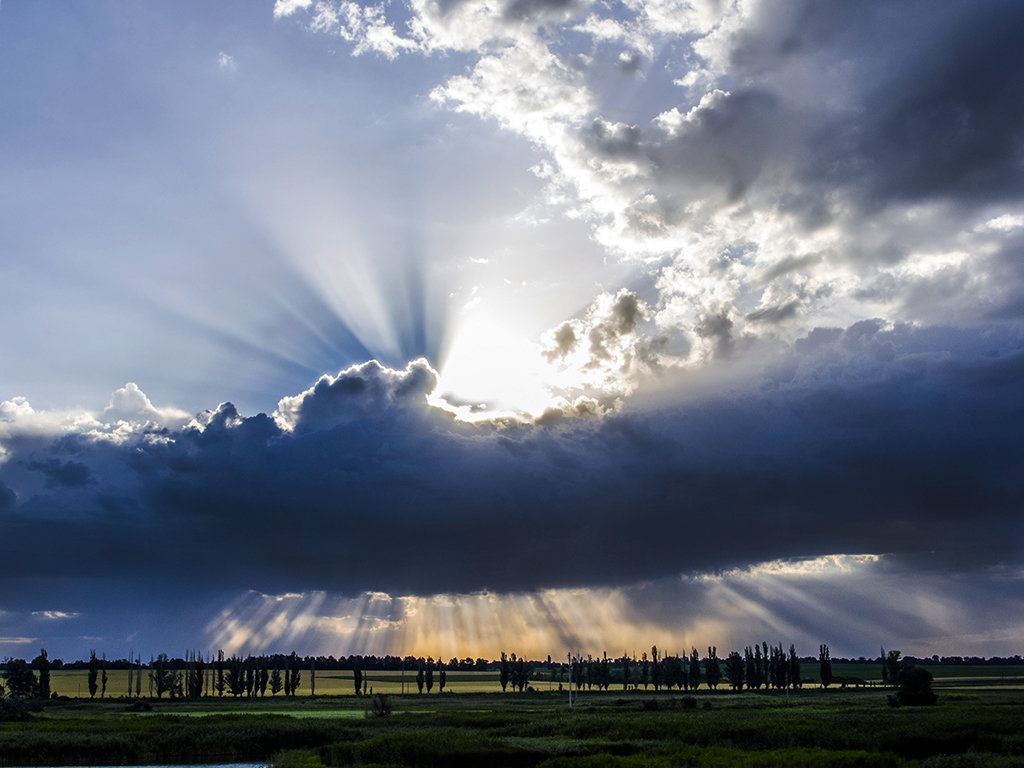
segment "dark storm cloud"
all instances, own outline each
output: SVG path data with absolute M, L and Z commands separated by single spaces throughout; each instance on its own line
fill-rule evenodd
M 627 583 L 682 572 L 719 569 L 777 558 L 844 552 L 928 553 L 953 570 L 1019 563 L 1023 407 L 1019 395 L 1024 368 L 1024 340 L 1009 331 L 891 330 L 867 322 L 842 331 L 821 331 L 763 375 L 757 384 L 671 405 L 634 406 L 609 417 L 553 420 L 543 425 L 470 426 L 425 406 L 425 365 L 398 372 L 363 366 L 295 398 L 296 429 L 287 432 L 266 415 L 242 418 L 228 405 L 206 416 L 206 426 L 120 444 L 79 442 L 95 482 L 25 497 L 4 515 L 4 540 L 24 542 L 7 553 L 6 579 L 121 578 L 256 590 L 386 590 L 394 594 Z M 48 525 L 45 541 L 32 533 Z
M 805 115 L 817 113 L 794 167 L 810 194 L 802 204 L 813 207 L 816 191 L 825 186 L 844 191 L 871 212 L 893 202 L 949 200 L 972 204 L 1019 199 L 1024 191 L 1024 55 L 1016 32 L 1024 22 L 1024 8 L 1020 3 L 998 0 L 984 3 L 766 3 L 760 15 L 730 42 L 730 74 L 739 81 L 751 80 L 783 97 L 788 113 L 799 103 Z M 818 74 L 802 82 L 807 93 L 786 84 L 795 67 Z M 830 80 L 834 72 L 846 72 L 840 81 Z
M 0 510 L 8 509 L 14 506 L 17 500 L 17 496 L 14 491 L 7 486 L 2 482 L 0 482 Z
M 57 459 L 49 459 L 44 461 L 32 461 L 27 464 L 29 469 L 40 472 L 45 476 L 47 485 L 51 487 L 69 487 L 84 486 L 94 481 L 88 466 L 76 461 L 61 461 Z

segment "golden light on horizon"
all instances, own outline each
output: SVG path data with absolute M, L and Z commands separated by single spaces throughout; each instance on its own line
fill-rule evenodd
M 639 655 L 655 644 L 665 653 L 680 654 L 709 645 L 740 648 L 757 640 L 796 642 L 800 648 L 830 641 L 831 637 L 804 636 L 792 611 L 828 619 L 824 626 L 841 627 L 846 636 L 887 637 L 874 604 L 885 601 L 876 579 L 884 575 L 874 570 L 881 558 L 875 555 L 836 555 L 797 561 L 775 561 L 746 568 L 622 587 L 563 588 L 504 594 L 485 592 L 423 596 L 394 596 L 378 591 L 345 598 L 320 591 L 271 595 L 248 591 L 224 609 L 206 629 L 212 648 L 245 655 L 292 650 L 322 656 L 381 655 L 496 659 L 503 650 L 535 659 L 562 658 L 567 651 L 598 656 Z M 827 604 L 828 588 L 838 579 L 858 593 L 861 603 L 844 608 Z M 922 606 L 923 620 L 933 613 L 934 606 Z

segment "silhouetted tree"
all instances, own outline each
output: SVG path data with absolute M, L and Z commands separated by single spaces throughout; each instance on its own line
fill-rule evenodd
M 270 675 L 269 683 L 272 695 L 274 696 L 283 689 L 284 682 L 281 670 L 275 667 L 272 671 Z
M 622 659 L 622 668 L 623 690 L 628 690 L 630 680 L 629 659 L 625 652 L 624 653 Z
M 727 658 L 725 665 L 725 673 L 729 683 L 734 691 L 742 691 L 744 683 L 744 671 L 745 667 L 744 660 L 737 651 L 732 651 Z
M 38 691 L 38 683 L 30 665 L 24 659 L 10 659 L 7 663 L 7 667 L 4 676 L 7 686 L 8 696 L 30 698 Z
M 688 676 L 689 682 L 689 690 L 694 691 L 698 689 L 700 681 L 700 664 L 699 655 L 696 649 L 692 647 L 689 663 L 689 672 Z
M 301 680 L 301 671 L 299 667 L 298 658 L 294 651 L 290 654 L 289 661 L 290 679 L 289 683 L 290 691 L 290 695 L 294 697 L 297 693 L 298 688 Z
M 795 690 L 801 687 L 801 678 L 800 661 L 795 651 L 795 647 L 792 643 L 789 649 L 788 670 L 788 674 L 790 686 Z
M 107 667 L 105 652 L 102 656 L 102 660 L 100 680 L 100 693 L 101 699 L 105 698 L 105 694 L 108 682 Z
M 165 693 L 172 691 L 174 683 L 174 677 L 171 670 L 168 665 L 168 658 L 166 654 L 159 654 L 155 662 L 151 662 L 150 677 L 158 699 Z
M 98 680 L 99 668 L 98 661 L 95 650 L 91 650 L 88 668 L 88 689 L 90 694 L 90 698 L 94 698 L 98 688 Z
M 428 657 L 426 664 L 425 683 L 428 696 L 431 692 L 434 684 L 434 662 L 432 657 Z
M 311 697 L 315 696 L 315 674 L 316 670 L 315 665 L 315 657 L 310 657 L 310 695 Z
M 895 686 L 897 684 L 900 668 L 900 660 L 901 652 L 898 650 L 890 650 L 886 655 L 883 647 L 882 652 L 883 665 L 882 674 L 883 685 Z
M 40 699 L 50 699 L 50 665 L 47 653 L 45 649 L 41 649 L 40 654 L 34 661 L 38 668 L 39 672 L 37 690 L 37 694 Z
M 424 667 L 422 661 L 421 661 L 418 668 L 416 680 L 416 684 L 418 689 L 418 693 L 422 694 L 424 685 Z M 503 686 L 503 692 L 504 690 L 504 684 Z
M 203 691 L 203 687 L 205 676 L 205 666 L 201 656 L 198 652 L 192 652 L 189 669 L 186 678 L 186 692 L 188 697 L 193 698 L 201 698 Z
M 353 675 L 355 695 L 357 696 L 361 695 L 363 674 L 361 669 L 357 664 L 353 671 Z
M 270 674 L 266 658 L 265 657 L 261 659 L 259 674 L 259 694 L 261 698 L 264 697 L 269 682 Z
M 223 650 L 219 650 L 217 660 L 215 664 L 216 676 L 215 690 L 216 690 L 218 696 L 223 696 L 226 687 L 225 676 L 225 663 Z
M 517 659 L 513 653 L 513 675 L 514 687 L 521 693 L 524 691 L 528 684 L 529 677 L 532 670 L 527 664 L 525 658 L 521 657 Z
M 503 650 L 500 655 L 500 662 L 499 681 L 503 692 L 505 692 L 510 679 L 510 671 L 509 662 L 505 652 Z
M 821 643 L 819 651 L 819 667 L 820 679 L 822 687 L 826 689 L 831 684 L 833 677 L 831 664 L 829 646 Z
M 439 694 L 442 694 L 446 684 L 446 673 L 444 664 L 441 661 L 439 656 L 438 665 L 438 680 Z
M 706 661 L 706 680 L 709 688 L 715 690 L 720 679 L 721 672 L 717 656 L 717 649 L 714 645 L 708 648 L 708 655 Z
M 233 696 L 237 697 L 245 693 L 246 687 L 246 676 L 244 667 L 241 659 L 233 655 L 227 663 L 226 678 L 227 691 Z
M 659 652 L 657 646 L 652 646 L 651 652 L 652 664 L 652 683 L 656 692 L 660 689 L 661 681 L 661 666 L 659 662 Z
M 746 682 L 748 689 L 753 689 L 759 687 L 757 679 L 757 668 L 754 654 L 750 646 L 746 646 L 744 652 L 745 672 Z
M 771 675 L 769 649 L 766 642 L 762 642 L 761 646 L 762 652 L 761 662 L 762 666 L 760 678 L 765 688 L 769 690 L 772 686 L 773 680 Z

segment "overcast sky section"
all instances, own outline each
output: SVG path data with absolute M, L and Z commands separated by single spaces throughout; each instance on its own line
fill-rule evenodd
M 17 6 L 0 14 L 5 89 L 24 115 L 3 129 L 3 294 L 9 314 L 0 422 L 0 523 L 6 545 L 0 634 L 10 641 L 45 635 L 40 622 L 80 621 L 92 613 L 124 644 L 131 631 L 97 599 L 117 585 L 135 602 L 155 593 L 200 627 L 224 595 L 383 591 L 396 595 L 637 587 L 719 611 L 724 636 L 743 621 L 694 587 L 664 589 L 676 577 L 839 553 L 886 554 L 874 586 L 898 577 L 916 586 L 910 602 L 929 604 L 929 574 L 942 574 L 946 615 L 985 594 L 993 611 L 974 611 L 964 634 L 987 632 L 1000 612 L 1020 607 L 1024 381 L 1024 54 L 1013 38 L 1024 15 L 1019 2 L 688 3 L 482 2 L 360 4 L 281 0 L 256 19 L 247 3 L 228 13 L 195 5 L 193 25 L 154 7 L 125 13 L 103 38 L 131 50 L 110 61 L 166 62 L 167 80 L 122 71 L 113 85 L 60 95 L 69 60 L 29 66 L 42 11 Z M 491 314 L 511 314 L 542 343 L 535 356 L 551 377 L 551 408 L 534 420 L 462 423 L 426 400 L 443 393 L 445 355 L 456 352 L 458 331 Z M 892 615 L 857 579 L 821 581 L 816 605 L 866 612 L 857 639 L 881 628 L 934 649 L 940 621 L 922 608 Z M 54 19 L 53 37 L 92 63 L 76 26 L 110 18 Z M 153 379 L 117 390 L 106 410 L 78 408 L 114 370 L 119 381 Z M 812 614 L 795 610 L 791 622 L 757 625 L 812 635 Z M 111 136 L 102 95 L 124 124 Z M 202 395 L 211 409 L 192 420 L 190 402 Z

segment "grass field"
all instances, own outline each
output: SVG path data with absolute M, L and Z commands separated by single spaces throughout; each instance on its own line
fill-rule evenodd
M 954 686 L 962 688 L 981 688 L 995 684 L 1001 687 L 1012 685 L 1024 687 L 1024 666 L 955 666 L 938 665 L 925 667 L 933 674 L 937 686 Z M 494 693 L 500 691 L 499 674 L 495 672 L 454 672 L 446 672 L 446 693 Z M 416 692 L 416 671 L 386 671 L 372 672 L 363 673 L 373 692 L 392 694 Z M 51 690 L 62 696 L 88 698 L 88 673 L 84 670 L 59 670 L 51 673 Z M 321 696 L 354 695 L 353 672 L 323 670 L 316 673 L 316 695 Z M 874 662 L 859 663 L 833 663 L 833 673 L 836 679 L 861 680 L 870 685 L 880 683 L 880 665 Z M 108 674 L 107 696 L 119 697 L 128 694 L 128 671 L 110 670 Z M 557 690 L 558 680 L 550 679 L 548 670 L 538 669 L 530 684 L 538 691 Z M 810 687 L 818 683 L 818 665 L 804 664 L 801 672 L 806 686 Z M 310 695 L 309 671 L 304 669 L 297 695 L 302 697 Z M 150 693 L 144 669 L 142 688 L 143 697 Z M 433 694 L 438 692 L 437 674 Z M 611 687 L 621 691 L 621 683 Z
M 791 693 L 704 691 L 695 696 L 637 691 L 581 692 L 570 712 L 565 692 L 542 690 L 524 694 L 495 694 L 496 674 L 459 672 L 444 695 L 392 695 L 393 713 L 385 718 L 364 718 L 367 700 L 350 695 L 320 695 L 322 673 L 317 675 L 318 696 L 253 700 L 215 697 L 191 701 L 152 701 L 152 711 L 134 712 L 124 699 L 52 701 L 30 721 L 0 723 L 0 766 L 132 764 L 274 759 L 279 768 L 368 765 L 406 767 L 632 768 L 642 766 L 918 766 L 925 768 L 1024 766 L 1024 686 L 1020 685 L 1021 668 L 983 669 L 965 687 L 960 675 L 936 679 L 939 707 L 893 709 L 886 704 L 886 689 L 809 687 Z M 394 674 L 373 675 L 375 688 L 396 685 Z M 60 673 L 65 684 L 77 686 L 79 673 Z M 352 682 L 344 673 L 332 680 L 344 690 Z M 455 693 L 459 685 L 491 691 Z

